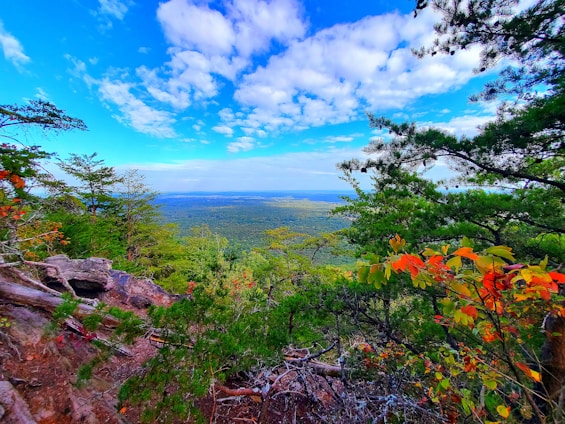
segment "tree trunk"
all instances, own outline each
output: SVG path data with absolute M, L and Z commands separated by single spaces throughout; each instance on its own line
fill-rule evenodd
M 564 413 L 565 381 L 565 317 L 560 317 L 550 316 L 546 318 L 544 327 L 546 338 L 541 354 L 542 373 L 543 395 L 549 397 L 549 405 L 543 405 L 544 412 L 555 415 L 555 419 L 563 418 Z

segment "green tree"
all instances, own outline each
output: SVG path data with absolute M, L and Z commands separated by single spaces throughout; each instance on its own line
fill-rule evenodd
M 133 262 L 139 257 L 141 249 L 146 245 L 153 243 L 152 233 L 155 231 L 158 224 L 159 214 L 158 207 L 155 203 L 157 193 L 149 189 L 144 182 L 144 177 L 136 170 L 128 170 L 122 177 L 121 183 L 117 186 L 116 193 L 121 224 L 124 228 L 124 237 L 126 245 L 127 257 L 127 261 Z
M 44 220 L 42 205 L 44 200 L 30 193 L 31 188 L 41 189 L 55 184 L 53 177 L 43 170 L 41 162 L 54 156 L 35 145 L 29 146 L 20 141 L 21 132 L 36 129 L 46 132 L 56 132 L 76 129 L 86 130 L 85 122 L 69 116 L 50 102 L 39 100 L 32 100 L 28 105 L 0 105 L 0 136 L 8 141 L 0 145 L 0 210 L 1 254 L 20 254 L 24 251 L 36 257 L 37 252 L 51 240 L 60 236 L 56 222 L 49 223 Z
M 539 1 L 519 13 L 514 8 L 518 2 L 510 0 L 470 1 L 438 0 L 429 2 L 418 2 L 417 11 L 430 6 L 440 13 L 441 20 L 436 26 L 438 40 L 430 47 L 423 47 L 417 54 L 455 53 L 477 43 L 482 49 L 481 70 L 493 67 L 501 58 L 512 58 L 518 65 L 503 70 L 497 80 L 486 85 L 484 92 L 474 99 L 491 99 L 501 94 L 513 95 L 522 101 L 513 105 L 504 104 L 495 120 L 481 129 L 478 135 L 457 137 L 434 128 L 420 129 L 413 123 L 396 123 L 387 118 L 369 114 L 370 127 L 380 129 L 389 129 L 393 140 L 374 140 L 365 149 L 370 159 L 346 161 L 339 165 L 359 195 L 340 211 L 353 214 L 358 217 L 349 234 L 353 241 L 361 242 L 375 236 L 381 241 L 399 232 L 413 245 L 456 239 L 464 235 L 485 244 L 512 244 L 519 258 L 527 256 L 541 258 L 547 253 L 556 264 L 564 260 L 565 164 L 565 105 L 563 86 L 563 1 Z M 452 176 L 449 180 L 435 183 L 426 179 L 424 174 L 439 161 L 448 165 Z M 352 171 L 373 172 L 375 193 L 364 194 L 360 191 Z M 537 87 L 543 90 L 536 95 Z
M 438 37 L 431 46 L 425 46 L 417 51 L 417 55 L 454 54 L 459 50 L 474 45 L 481 45 L 481 61 L 478 71 L 482 72 L 496 65 L 504 58 L 509 58 L 519 65 L 508 66 L 502 71 L 499 80 L 488 83 L 482 93 L 474 98 L 491 99 L 501 94 L 515 94 L 530 99 L 535 97 L 535 90 L 542 84 L 559 90 L 563 90 L 563 78 L 565 47 L 563 35 L 565 0 L 537 0 L 518 12 L 519 0 L 472 0 L 465 2 L 458 0 L 417 0 L 415 14 L 427 7 L 431 7 L 440 14 L 441 20 L 434 26 Z
M 104 165 L 104 159 L 96 160 L 97 152 L 90 155 L 81 155 L 73 154 L 65 161 L 59 161 L 59 167 L 68 174 L 75 178 L 79 181 L 79 185 L 71 189 L 85 204 L 94 221 L 95 221 L 99 210 L 109 209 L 116 206 L 116 201 L 113 194 L 117 184 L 124 180 L 117 173 L 115 169 Z

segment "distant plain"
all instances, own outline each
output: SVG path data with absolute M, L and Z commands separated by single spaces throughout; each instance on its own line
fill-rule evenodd
M 342 196 L 353 194 L 349 193 L 310 191 L 302 192 L 221 192 L 169 193 L 159 195 L 156 202 L 159 206 L 164 222 L 177 224 L 182 235 L 188 235 L 191 227 L 206 225 L 214 232 L 228 239 L 231 247 L 240 250 L 246 250 L 263 245 L 265 230 L 288 226 L 292 231 L 314 235 L 336 231 L 348 227 L 349 221 L 342 217 L 331 215 L 330 211 L 337 206 L 344 203 Z

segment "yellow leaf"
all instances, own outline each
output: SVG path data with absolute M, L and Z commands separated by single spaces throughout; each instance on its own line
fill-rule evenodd
M 426 257 L 437 256 L 441 256 L 441 253 L 435 250 L 426 247 L 422 254 L 422 255 Z
M 467 298 L 471 297 L 471 293 L 469 289 L 463 284 L 458 283 L 454 282 L 451 286 L 451 289 L 458 294 L 462 296 Z
M 499 257 L 495 256 L 477 256 L 479 257 L 475 260 L 475 264 L 478 270 L 483 274 L 485 274 L 489 272 L 498 270 L 504 266 L 507 265 L 506 262 Z
M 540 373 L 536 371 L 531 369 L 527 364 L 519 362 L 516 362 L 515 365 L 520 369 L 529 377 L 533 380 L 537 382 L 541 382 L 542 378 Z
M 443 255 L 447 255 L 448 254 L 448 250 L 450 246 L 449 244 L 442 246 L 441 248 Z
M 497 411 L 500 416 L 505 419 L 509 417 L 510 413 L 510 407 L 505 405 L 498 405 L 497 407 Z
M 446 266 L 447 266 L 452 269 L 454 269 L 457 273 L 459 270 L 462 266 L 462 261 L 460 256 L 454 256 L 446 262 Z

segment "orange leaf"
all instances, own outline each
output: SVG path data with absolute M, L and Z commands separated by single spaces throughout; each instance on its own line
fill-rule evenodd
M 3 179 L 10 175 L 10 171 L 2 170 L 4 171 L 0 171 L 0 179 Z
M 519 362 L 517 362 L 514 364 L 528 376 L 528 377 L 537 382 L 541 382 L 541 375 L 540 373 L 529 368 L 527 364 Z
M 461 312 L 473 318 L 473 320 L 476 320 L 478 316 L 478 312 L 476 308 L 472 305 L 467 305 L 461 308 Z
M 417 256 L 409 254 L 404 254 L 396 261 L 391 264 L 393 269 L 396 271 L 405 271 L 408 269 L 411 274 L 413 278 L 417 276 L 420 269 L 424 268 L 424 262 Z
M 389 243 L 393 249 L 396 254 L 400 248 L 404 248 L 405 244 L 406 244 L 406 240 L 402 239 L 397 233 L 395 237 L 389 240 Z
M 474 260 L 478 259 L 479 256 L 475 253 L 474 253 L 472 248 L 468 247 L 462 247 L 453 252 L 453 255 L 465 257 L 469 259 Z
M 16 175 L 12 175 L 10 179 L 16 189 L 19 189 L 24 187 L 25 186 L 25 182 L 20 176 Z

